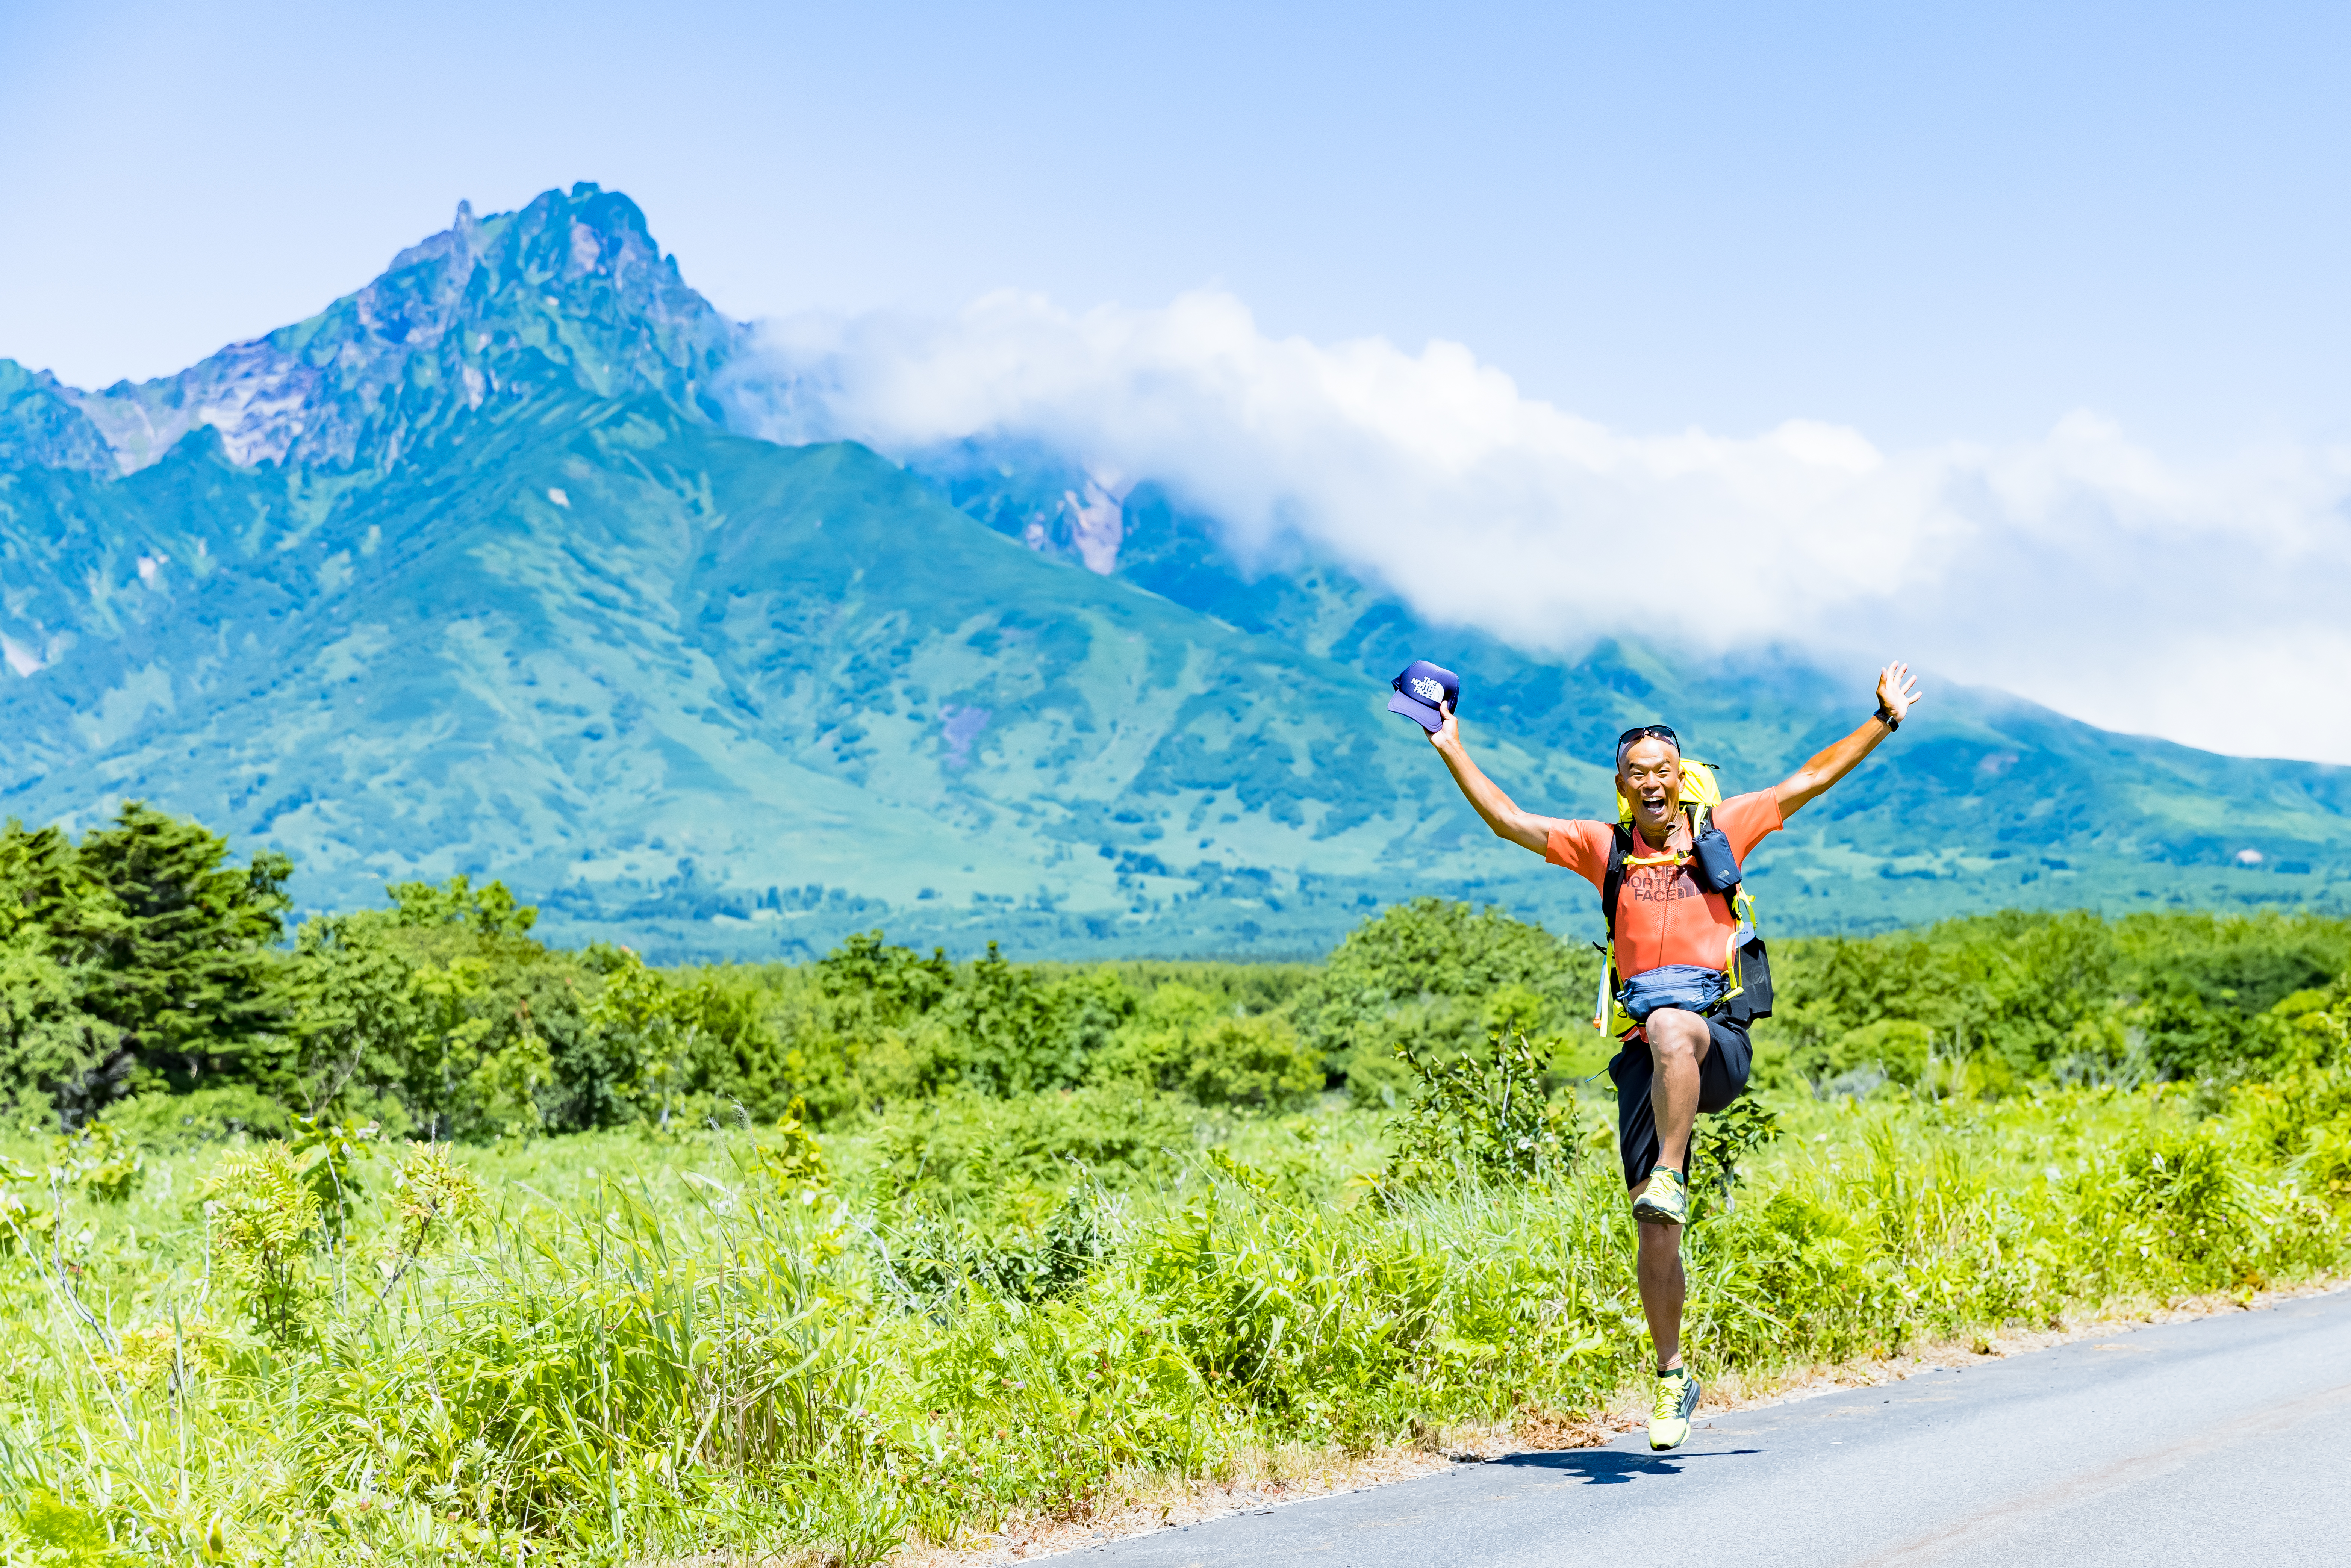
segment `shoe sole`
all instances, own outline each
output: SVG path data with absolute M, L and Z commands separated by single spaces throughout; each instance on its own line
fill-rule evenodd
M 1645 1197 L 1643 1200 L 1634 1203 L 1633 1213 L 1636 1220 L 1682 1225 L 1687 1223 L 1687 1210 L 1679 1213 L 1664 1210 L 1650 1205 Z

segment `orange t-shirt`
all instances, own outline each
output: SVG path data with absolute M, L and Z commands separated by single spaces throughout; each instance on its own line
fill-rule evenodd
M 1729 941 L 1738 924 L 1726 896 L 1704 891 L 1687 867 L 1667 864 L 1626 867 L 1619 897 L 1614 941 L 1618 974 L 1626 977 L 1667 965 L 1689 965 L 1718 969 L 1726 968 Z M 1604 886 L 1614 825 L 1599 821 L 1572 821 L 1550 834 L 1545 859 L 1583 875 L 1597 889 Z M 1784 822 L 1774 792 L 1763 790 L 1725 800 L 1711 815 L 1742 864 L 1756 843 Z M 1666 847 L 1687 852 L 1689 846 L 1687 818 L 1677 821 Z M 1631 854 L 1663 853 L 1636 834 Z

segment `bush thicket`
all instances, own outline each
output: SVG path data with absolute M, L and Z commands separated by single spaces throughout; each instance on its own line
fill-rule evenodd
M 2262 1073 L 2294 1053 L 2295 1018 L 2351 966 L 2351 921 L 2303 915 L 2225 915 L 2197 912 L 2135 915 L 2109 922 L 2089 913 L 2003 913 L 1865 939 L 1817 938 L 1773 944 L 1778 1009 L 1756 1030 L 1758 1069 L 1775 1082 L 1865 1088 L 1874 1080 L 1915 1083 L 1932 1067 L 1971 1073 L 1977 1086 L 2001 1090 L 2036 1080 L 2124 1084 L 2171 1081 L 2229 1082 Z
M 373 1120 L 390 1134 L 471 1140 L 800 1114 L 817 1127 L 949 1093 L 1003 1098 L 1123 1082 L 1213 1109 L 1280 1113 L 1343 1085 L 1356 1103 L 1395 1111 L 1416 1092 L 1406 1059 L 1439 1065 L 1520 1034 L 1545 1054 L 1550 1086 L 1592 1072 L 1610 1048 L 1587 1025 L 1598 955 L 1494 910 L 1429 898 L 1395 906 L 1350 933 L 1323 966 L 1013 963 L 994 947 L 967 963 L 857 935 L 818 963 L 654 969 L 619 947 L 556 952 L 532 938 L 535 914 L 497 883 L 395 884 L 385 908 L 319 916 L 286 932 L 285 860 L 265 852 L 238 867 L 218 836 L 133 802 L 77 841 L 56 829 L 0 831 L 0 1103 L 67 1129 L 100 1115 L 154 1143 L 287 1131 L 298 1116 Z M 1964 1080 L 1975 1092 L 2007 1092 L 2035 1082 L 2234 1083 L 2291 1055 L 2296 1014 L 2351 964 L 2351 923 L 2312 916 L 2004 913 L 1886 936 L 1776 942 L 1781 1009 L 1757 1029 L 1758 1082 L 1826 1093 Z
M 474 1142 L 630 1125 L 774 1120 L 793 1110 L 817 1124 L 948 1093 L 1003 1098 L 1118 1082 L 1185 1096 L 1201 1106 L 1265 1111 L 1294 1108 L 1323 1087 L 1323 1070 L 1290 1021 L 1288 1002 L 1311 972 L 1301 967 L 1013 964 L 996 949 L 961 964 L 860 934 L 816 964 L 653 969 L 619 947 L 554 952 L 531 937 L 536 914 L 498 883 L 393 884 L 386 908 L 322 915 L 285 930 L 284 858 L 265 853 L 236 868 L 219 837 L 136 803 L 77 842 L 57 830 L 0 831 L 0 1104 L 68 1128 L 101 1116 L 163 1145 L 247 1133 L 282 1135 L 300 1116 L 373 1120 L 392 1134 Z

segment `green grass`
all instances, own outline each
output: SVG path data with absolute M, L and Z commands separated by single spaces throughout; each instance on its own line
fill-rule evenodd
M 107 1205 L 38 1173 L 59 1151 L 26 1145 L 0 1281 L 0 1531 L 21 1563 L 618 1563 L 687 1550 L 812 1548 L 848 1563 L 1037 1509 L 1081 1514 L 1148 1474 L 1215 1475 L 1276 1444 L 1375 1448 L 1424 1425 L 1501 1417 L 1524 1402 L 1590 1409 L 1644 1367 L 1646 1354 L 1606 1101 L 1575 1107 L 1573 1168 L 1540 1182 L 1384 1187 L 1381 1122 L 1336 1103 L 1288 1118 L 1206 1115 L 1179 1102 L 1080 1092 L 1012 1102 L 947 1099 L 811 1141 L 790 1128 L 588 1135 L 455 1151 L 477 1204 L 413 1149 L 350 1158 L 329 1172 L 360 1187 L 340 1249 L 313 1225 L 287 1263 L 279 1329 L 258 1314 L 260 1269 L 228 1232 L 278 1200 L 236 1146 L 149 1156 L 129 1201 Z M 1707 1197 L 1689 1235 L 1691 1354 L 1703 1374 L 1838 1358 L 2117 1300 L 2253 1288 L 2343 1267 L 2351 1191 L 2351 1075 L 2311 1071 L 2234 1092 L 2049 1088 L 1991 1103 L 1887 1090 L 1870 1102 L 1772 1095 L 1785 1134 L 1754 1159 L 1731 1207 Z

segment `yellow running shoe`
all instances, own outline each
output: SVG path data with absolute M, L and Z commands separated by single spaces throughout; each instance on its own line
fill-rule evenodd
M 1702 1391 L 1701 1384 L 1684 1368 L 1677 1368 L 1658 1376 L 1652 1417 L 1648 1425 L 1648 1439 L 1651 1449 L 1660 1452 L 1679 1447 L 1687 1438 L 1690 1429 L 1689 1416 L 1698 1406 Z
M 1680 1172 L 1661 1166 L 1654 1167 L 1641 1195 L 1633 1204 L 1633 1212 L 1637 1221 L 1686 1225 L 1687 1217 L 1687 1179 Z

